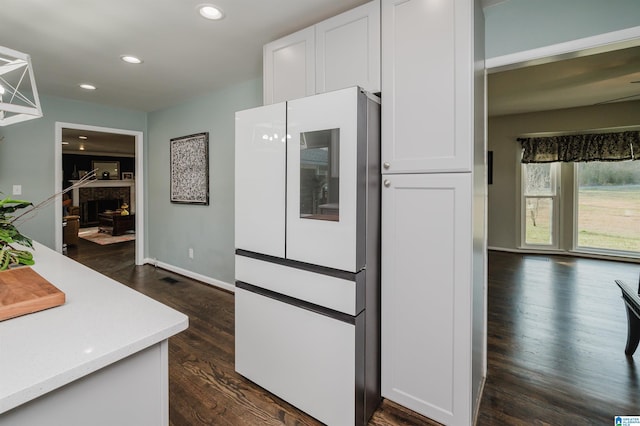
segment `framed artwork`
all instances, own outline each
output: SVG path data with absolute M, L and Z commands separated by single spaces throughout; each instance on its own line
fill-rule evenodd
M 133 172 L 122 172 L 122 180 L 132 180 L 134 179 L 134 175 Z
M 178 203 L 209 205 L 209 179 L 208 132 L 170 139 L 170 202 Z

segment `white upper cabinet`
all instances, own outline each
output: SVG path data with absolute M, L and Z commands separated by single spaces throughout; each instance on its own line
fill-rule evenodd
M 300 31 L 264 45 L 263 71 L 264 103 L 269 104 L 358 85 L 371 92 L 380 92 L 380 0 L 375 0 Z
M 379 0 L 375 0 L 317 24 L 315 28 L 316 38 L 316 92 L 321 93 L 357 85 L 371 92 L 380 92 L 380 4 Z
M 263 47 L 263 93 L 265 105 L 315 94 L 315 32 L 312 26 L 267 44 Z
M 285 256 L 285 202 L 286 102 L 237 112 L 235 127 L 236 140 L 235 151 L 235 248 L 281 257 Z
M 471 13 L 472 9 L 469 0 L 382 0 L 382 91 L 383 95 L 382 112 L 382 151 L 383 173 L 471 172 L 472 132 L 472 91 L 473 65 Z

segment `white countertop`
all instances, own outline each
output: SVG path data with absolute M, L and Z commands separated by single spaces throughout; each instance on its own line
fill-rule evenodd
M 66 294 L 66 301 L 64 305 L 0 322 L 0 413 L 4 412 L 166 339 L 188 328 L 187 316 L 82 265 L 36 242 L 34 256 L 36 263 L 32 268 Z

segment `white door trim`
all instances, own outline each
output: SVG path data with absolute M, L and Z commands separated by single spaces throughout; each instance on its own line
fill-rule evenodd
M 558 60 L 590 55 L 640 45 L 640 26 L 630 28 L 597 35 L 515 53 L 486 59 L 485 64 L 487 73 L 491 73 L 557 61 Z
M 145 198 L 144 193 L 144 155 L 143 132 L 137 131 L 102 127 L 72 123 L 60 122 L 55 122 L 55 145 L 54 152 L 55 164 L 54 168 L 55 182 L 54 190 L 56 194 L 62 191 L 63 172 L 62 169 L 62 128 L 68 128 L 82 130 L 121 134 L 134 136 L 135 140 L 135 150 L 136 172 L 135 186 L 136 202 L 135 208 L 136 216 L 135 265 L 142 265 L 144 257 L 144 202 Z M 62 197 L 56 197 L 54 204 L 55 218 L 55 224 L 62 224 Z M 55 226 L 55 248 L 58 252 L 62 252 L 62 226 Z

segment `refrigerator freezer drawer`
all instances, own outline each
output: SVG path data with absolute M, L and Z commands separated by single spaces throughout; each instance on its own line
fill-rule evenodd
M 333 425 L 353 425 L 356 415 L 356 326 L 238 288 L 235 294 L 236 323 L 235 350 L 237 372 L 326 424 Z
M 355 274 L 342 273 L 345 275 L 350 275 L 351 279 L 341 278 L 262 260 L 236 254 L 235 266 L 236 270 L 236 280 L 240 281 L 278 293 L 350 315 L 357 316 L 364 308 L 364 302 L 365 290 L 364 285 L 365 271 Z

